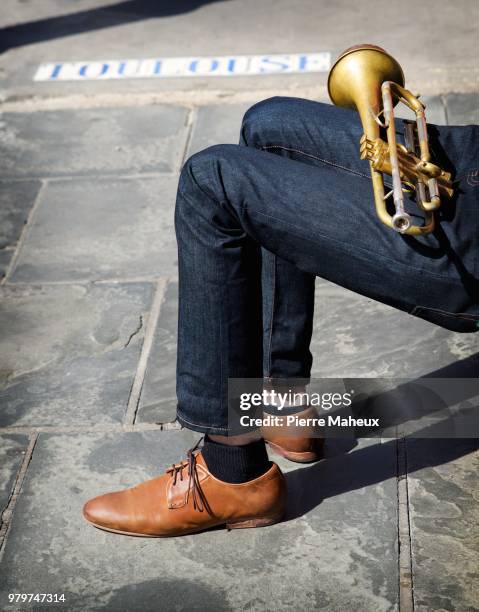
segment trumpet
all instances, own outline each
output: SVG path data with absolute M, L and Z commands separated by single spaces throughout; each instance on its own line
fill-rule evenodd
M 360 158 L 369 160 L 377 215 L 382 223 L 400 233 L 418 236 L 433 232 L 435 224 L 434 213 L 441 205 L 441 197 L 450 198 L 453 194 L 451 174 L 431 162 L 424 103 L 404 87 L 405 81 L 402 69 L 398 62 L 382 48 L 369 44 L 352 46 L 342 52 L 331 68 L 328 79 L 328 92 L 333 103 L 337 106 L 356 109 L 359 113 L 364 132 L 360 142 Z M 397 142 L 393 107 L 400 101 L 414 112 L 416 121 L 405 121 L 404 145 Z M 404 207 L 404 192 L 415 192 L 417 206 L 423 212 L 423 225 L 413 224 L 413 220 Z M 383 174 L 389 174 L 392 178 L 392 189 L 385 194 Z M 391 198 L 394 206 L 394 214 L 387 210 L 392 211 Z

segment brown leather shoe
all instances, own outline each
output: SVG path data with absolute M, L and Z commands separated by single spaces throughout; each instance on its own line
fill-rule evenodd
M 230 484 L 216 479 L 208 470 L 200 450 L 195 448 L 188 451 L 188 460 L 172 465 L 163 475 L 122 491 L 104 494 L 87 502 L 83 509 L 84 518 L 96 527 L 121 534 L 153 537 L 182 535 L 225 524 L 229 529 L 266 526 L 279 522 L 284 514 L 286 495 L 285 479 L 275 462 L 265 474 L 251 481 L 239 484 Z
M 288 425 L 285 417 L 279 417 L 279 424 L 262 428 L 262 436 L 273 452 L 286 458 L 291 461 L 301 463 L 309 463 L 318 461 L 324 458 L 324 439 L 317 436 L 314 426 L 306 425 L 302 426 Z M 310 407 L 294 415 L 300 419 L 318 417 L 315 408 Z

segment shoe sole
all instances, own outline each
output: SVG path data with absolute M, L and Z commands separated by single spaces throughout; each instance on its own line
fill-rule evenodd
M 264 527 L 276 524 L 282 521 L 284 514 L 279 517 L 273 518 L 256 518 L 234 522 L 219 523 L 202 529 L 201 528 L 184 531 L 178 534 L 147 534 L 117 530 L 100 525 L 86 519 L 85 520 L 91 525 L 101 530 L 122 535 L 137 537 L 159 538 L 166 537 L 177 537 L 205 531 L 221 526 L 225 526 L 227 530 L 250 528 Z
M 311 463 L 319 461 L 325 457 L 314 451 L 300 452 L 289 451 L 271 442 L 267 441 L 267 443 L 270 448 L 274 453 L 287 459 L 293 462 L 300 463 Z

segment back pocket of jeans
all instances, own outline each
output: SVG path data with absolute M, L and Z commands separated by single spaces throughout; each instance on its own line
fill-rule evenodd
M 439 326 L 454 332 L 467 333 L 475 332 L 479 331 L 479 314 L 475 315 L 464 313 L 452 313 L 436 309 L 418 306 L 416 306 L 411 312 L 411 314 Z

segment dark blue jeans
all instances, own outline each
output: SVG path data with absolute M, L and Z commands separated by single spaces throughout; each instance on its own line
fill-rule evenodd
M 179 323 L 177 377 L 178 420 L 189 429 L 222 435 L 227 433 L 228 378 L 309 378 L 312 358 L 309 350 L 314 302 L 315 275 L 453 331 L 472 332 L 479 328 L 479 127 L 428 127 L 435 161 L 454 174 L 456 195 L 440 209 L 436 232 L 420 239 L 401 235 L 385 227 L 376 217 L 368 163 L 359 159 L 358 144 L 363 131 L 356 112 L 301 99 L 274 98 L 255 105 L 244 115 L 240 145 L 217 145 L 192 156 L 183 167 L 179 183 L 175 219 L 179 256 Z M 396 127 L 401 140 L 402 121 Z M 408 211 L 415 212 L 410 201 Z

